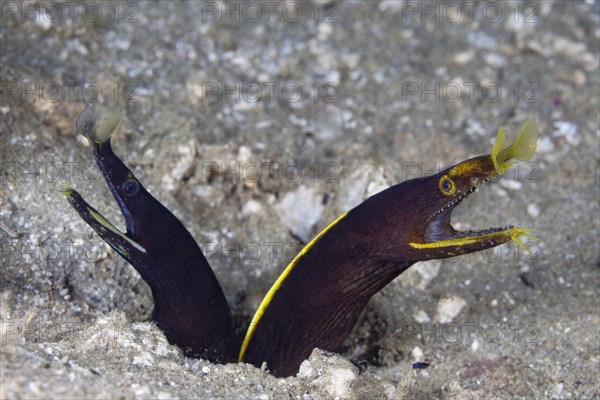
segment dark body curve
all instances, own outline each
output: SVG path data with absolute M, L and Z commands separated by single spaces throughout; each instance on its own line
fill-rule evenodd
M 188 356 L 205 358 L 214 362 L 230 362 L 236 359 L 239 343 L 235 334 L 233 321 L 229 306 L 219 283 L 203 253 L 189 232 L 177 218 L 148 192 L 127 167 L 113 152 L 109 137 L 99 139 L 94 132 L 95 119 L 89 108 L 83 112 L 78 121 L 78 130 L 88 138 L 96 162 L 121 210 L 127 226 L 127 233 L 120 231 L 93 208 L 74 189 L 68 188 L 63 191 L 71 204 L 82 218 L 114 249 L 134 267 L 149 286 L 153 294 L 154 307 L 152 319 L 165 334 L 169 342 L 182 348 Z

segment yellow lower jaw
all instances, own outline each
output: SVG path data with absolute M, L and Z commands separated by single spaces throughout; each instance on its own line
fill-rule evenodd
M 518 238 L 520 237 L 528 237 L 538 242 L 542 239 L 533 234 L 534 230 L 526 228 L 511 228 L 509 230 L 511 239 L 515 242 L 526 251 L 530 254 L 534 252 Z
M 515 242 L 521 247 L 528 252 L 531 253 L 531 249 L 522 242 L 518 237 L 527 237 L 538 241 L 541 239 L 533 235 L 533 230 L 526 228 L 510 228 L 506 230 L 481 235 L 465 237 L 428 243 L 408 243 L 413 247 L 419 249 L 462 246 L 479 242 L 479 241 L 497 238 L 509 238 Z

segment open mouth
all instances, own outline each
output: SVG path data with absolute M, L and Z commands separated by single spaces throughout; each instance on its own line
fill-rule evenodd
M 421 249 L 434 248 L 473 246 L 483 249 L 495 246 L 513 240 L 527 251 L 531 252 L 530 248 L 521 241 L 518 237 L 526 237 L 539 240 L 530 229 L 517 227 L 510 225 L 503 227 L 495 227 L 479 230 L 457 231 L 450 223 L 452 210 L 471 194 L 479 190 L 479 187 L 497 175 L 502 175 L 513 163 L 511 159 L 529 160 L 534 155 L 538 134 L 538 128 L 535 119 L 531 118 L 522 127 L 513 143 L 506 142 L 506 132 L 502 126 L 498 133 L 492 153 L 486 157 L 480 157 L 461 163 L 457 168 L 461 175 L 465 170 L 468 175 L 476 175 L 470 188 L 446 204 L 431 216 L 423 236 L 423 243 L 409 243 L 412 247 Z
M 483 229 L 459 231 L 454 228 L 450 222 L 452 211 L 466 198 L 471 194 L 479 190 L 480 185 L 490 180 L 486 179 L 463 194 L 445 205 L 433 215 L 428 224 L 424 234 L 424 243 L 410 243 L 411 246 L 419 249 L 453 247 L 461 247 L 469 245 L 480 245 L 484 248 L 495 246 L 512 240 L 528 252 L 531 252 L 531 248 L 521 241 L 520 237 L 527 237 L 536 240 L 540 239 L 533 235 L 533 230 L 526 228 L 516 227 L 512 225 L 508 225 L 504 227 L 492 227 Z
M 124 257 L 129 260 L 134 251 L 139 255 L 145 255 L 147 250 L 131 238 L 134 231 L 134 222 L 130 210 L 124 201 L 121 193 L 115 185 L 111 170 L 116 170 L 120 167 L 112 161 L 116 159 L 121 163 L 111 150 L 109 154 L 100 155 L 101 147 L 110 149 L 110 137 L 119 129 L 125 112 L 120 111 L 97 123 L 92 109 L 88 106 L 81 114 L 76 122 L 76 128 L 78 132 L 88 139 L 89 144 L 94 150 L 94 155 L 97 161 L 96 163 L 119 206 L 127 227 L 126 233 L 120 230 L 89 204 L 83 198 L 76 190 L 66 185 L 61 192 L 84 221 L 89 225 L 112 247 Z M 130 193 L 136 194 L 140 187 L 132 173 L 128 169 L 129 179 L 124 185 L 130 185 L 131 189 L 125 186 L 121 189 L 125 197 Z
M 503 227 L 492 227 L 484 229 L 460 231 L 455 229 L 450 222 L 452 211 L 466 198 L 471 194 L 479 190 L 480 185 L 488 181 L 489 177 L 462 195 L 446 205 L 440 210 L 434 214 L 427 226 L 424 237 L 425 243 L 414 245 L 412 247 L 423 248 L 461 246 L 478 243 L 496 244 L 513 240 L 526 250 L 530 250 L 519 238 L 519 236 L 524 236 L 538 240 L 529 229 L 516 227 L 512 225 L 508 225 Z

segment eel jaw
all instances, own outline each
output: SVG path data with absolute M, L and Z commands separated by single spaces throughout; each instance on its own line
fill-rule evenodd
M 527 237 L 539 241 L 540 239 L 533 235 L 533 230 L 510 225 L 503 227 L 494 227 L 478 230 L 458 231 L 450 223 L 452 210 L 471 194 L 478 191 L 480 186 L 497 175 L 493 174 L 485 178 L 480 178 L 473 182 L 473 186 L 465 192 L 454 198 L 433 214 L 429 220 L 423 236 L 423 243 L 409 243 L 415 249 L 438 249 L 445 255 L 450 256 L 494 247 L 512 240 L 528 252 L 532 252 L 530 248 L 518 238 Z
M 135 177 L 113 153 L 110 144 L 110 138 L 120 128 L 124 115 L 123 111 L 116 112 L 97 123 L 96 118 L 89 104 L 79 116 L 76 122 L 76 131 L 87 139 L 93 152 L 96 163 L 110 190 L 118 204 L 127 227 L 127 231 L 123 232 L 85 201 L 77 191 L 66 185 L 61 192 L 67 199 L 70 204 L 84 221 L 89 225 L 114 249 L 132 264 L 139 260 L 147 258 L 147 249 L 133 239 L 135 225 L 131 210 L 116 186 L 116 182 L 129 182 L 134 181 L 138 186 L 138 191 L 144 189 Z
M 70 204 L 83 220 L 99 234 L 101 238 L 123 257 L 129 261 L 140 259 L 147 257 L 147 250 L 140 244 L 135 241 L 126 233 L 120 230 L 110 222 L 94 208 L 88 204 L 78 192 L 69 186 L 65 186 L 61 192 L 66 197 Z
M 511 226 L 500 228 L 490 228 L 482 230 L 462 232 L 455 230 L 450 223 L 450 214 L 455 207 L 470 194 L 478 190 L 479 186 L 495 176 L 503 174 L 516 161 L 510 161 L 515 159 L 526 161 L 530 160 L 535 153 L 539 131 L 536 119 L 531 116 L 520 129 L 514 142 L 506 141 L 506 130 L 501 126 L 498 132 L 495 144 L 490 155 L 477 157 L 463 162 L 445 172 L 450 178 L 461 181 L 458 187 L 469 187 L 466 191 L 454 196 L 432 215 L 428 221 L 421 243 L 409 243 L 413 248 L 422 249 L 432 249 L 430 256 L 434 258 L 447 257 L 490 248 L 513 240 L 527 251 L 532 252 L 518 237 L 528 237 L 538 241 L 541 240 L 532 234 L 533 230 Z

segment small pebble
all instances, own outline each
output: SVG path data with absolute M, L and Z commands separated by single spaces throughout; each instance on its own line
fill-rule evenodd
M 514 190 L 520 190 L 522 187 L 522 183 L 514 179 L 501 179 L 499 183 L 503 187 L 507 189 Z
M 553 137 L 564 137 L 568 144 L 575 146 L 580 145 L 581 139 L 577 133 L 578 129 L 577 125 L 571 122 L 567 121 L 555 121 L 554 124 L 555 129 L 552 134 Z
M 472 60 L 474 56 L 475 55 L 471 52 L 462 52 L 455 54 L 453 58 L 454 62 L 460 65 L 462 65 L 466 64 Z
M 424 356 L 424 354 L 420 347 L 416 346 L 412 349 L 411 354 L 411 356 L 414 360 L 418 362 L 423 360 Z
M 527 207 L 527 211 L 528 215 L 534 218 L 536 218 L 539 216 L 540 212 L 539 207 L 535 204 L 529 204 Z
M 413 316 L 413 317 L 417 322 L 422 324 L 430 322 L 431 320 L 429 316 L 426 312 L 422 310 L 418 310 Z
M 441 323 L 448 323 L 453 321 L 453 320 L 461 311 L 467 304 L 465 300 L 458 296 L 452 295 L 453 296 L 444 297 L 438 302 L 436 315 L 435 320 Z

